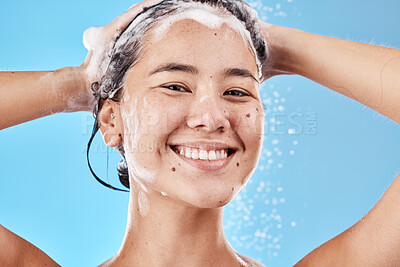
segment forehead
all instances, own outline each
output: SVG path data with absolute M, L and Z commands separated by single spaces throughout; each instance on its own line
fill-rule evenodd
M 195 7 L 180 10 L 178 13 L 161 18 L 157 25 L 153 30 L 153 37 L 161 38 L 174 23 L 180 21 L 187 19 L 196 21 L 211 29 L 216 29 L 221 27 L 223 23 L 227 25 L 231 28 L 236 30 L 242 36 L 244 40 L 246 39 L 251 40 L 249 33 L 245 29 L 244 25 L 234 16 L 226 11 L 219 8 L 216 8 L 198 3 L 195 3 Z
M 169 61 L 185 63 L 199 66 L 199 68 L 211 71 L 223 67 L 243 67 L 249 69 L 257 77 L 257 64 L 255 55 L 251 47 L 244 37 L 237 29 L 233 29 L 228 23 L 223 22 L 217 27 L 213 27 L 200 21 L 185 18 L 181 20 L 177 20 L 170 24 L 166 21 L 161 21 L 149 30 L 144 37 L 144 49 L 141 57 L 147 62 L 148 67 L 153 67 L 161 63 L 165 63 Z M 168 27 L 164 27 L 165 23 L 168 23 Z M 161 32 L 159 27 L 163 28 Z

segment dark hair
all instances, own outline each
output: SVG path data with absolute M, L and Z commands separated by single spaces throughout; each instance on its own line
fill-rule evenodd
M 95 117 L 95 121 L 91 137 L 88 143 L 87 152 L 87 159 L 90 170 L 96 179 L 102 184 L 112 189 L 120 191 L 127 191 L 127 190 L 116 188 L 98 178 L 91 168 L 89 160 L 89 151 L 91 143 L 95 135 L 99 128 L 99 114 L 105 100 L 109 98 L 118 103 L 120 102 L 124 91 L 125 77 L 128 70 L 136 64 L 143 49 L 142 39 L 145 33 L 160 19 L 168 15 L 177 14 L 186 3 L 191 3 L 195 2 L 226 10 L 239 20 L 250 34 L 252 44 L 256 51 L 256 56 L 259 62 L 264 62 L 267 57 L 267 47 L 259 31 L 258 19 L 256 11 L 252 9 L 250 5 L 242 0 L 165 0 L 160 3 L 147 8 L 137 15 L 124 31 L 120 35 L 116 40 L 112 49 L 109 55 L 110 62 L 106 71 L 100 83 L 94 83 L 92 87 L 93 94 L 97 101 L 93 113 Z M 120 181 L 125 187 L 130 188 L 128 166 L 125 157 L 124 149 L 121 142 L 116 148 L 123 157 L 117 168 Z

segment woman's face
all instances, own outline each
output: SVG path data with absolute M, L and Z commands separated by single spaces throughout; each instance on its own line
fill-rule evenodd
M 126 89 L 121 106 L 121 112 L 124 122 L 124 133 L 123 138 L 125 153 L 129 168 L 131 188 L 135 190 L 145 188 L 151 193 L 158 193 L 184 204 L 204 208 L 219 207 L 228 203 L 246 183 L 256 166 L 262 145 L 264 115 L 260 98 L 257 66 L 255 58 L 241 36 L 235 31 L 224 24 L 219 29 L 211 29 L 193 20 L 186 19 L 174 23 L 162 37 L 153 38 L 150 30 L 144 41 L 145 47 L 141 57 L 136 65 L 127 72 L 126 79 Z

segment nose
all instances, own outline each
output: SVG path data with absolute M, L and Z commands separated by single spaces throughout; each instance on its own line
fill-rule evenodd
M 218 96 L 204 95 L 196 97 L 195 101 L 193 101 L 191 106 L 190 111 L 187 117 L 187 124 L 190 128 L 195 129 L 203 129 L 209 132 L 213 132 L 218 131 L 222 132 L 227 131 L 230 127 L 230 123 L 227 117 L 228 113 L 223 109 L 221 101 L 216 97 Z

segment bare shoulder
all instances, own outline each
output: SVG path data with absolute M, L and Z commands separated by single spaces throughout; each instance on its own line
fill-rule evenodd
M 0 223 L 0 266 L 60 266 L 54 261 L 46 254 L 38 248 L 26 240 L 15 234 L 4 227 Z
M 238 257 L 239 257 L 248 265 L 246 266 L 253 267 L 266 267 L 266 266 L 254 259 L 247 256 L 246 256 L 236 253 Z

